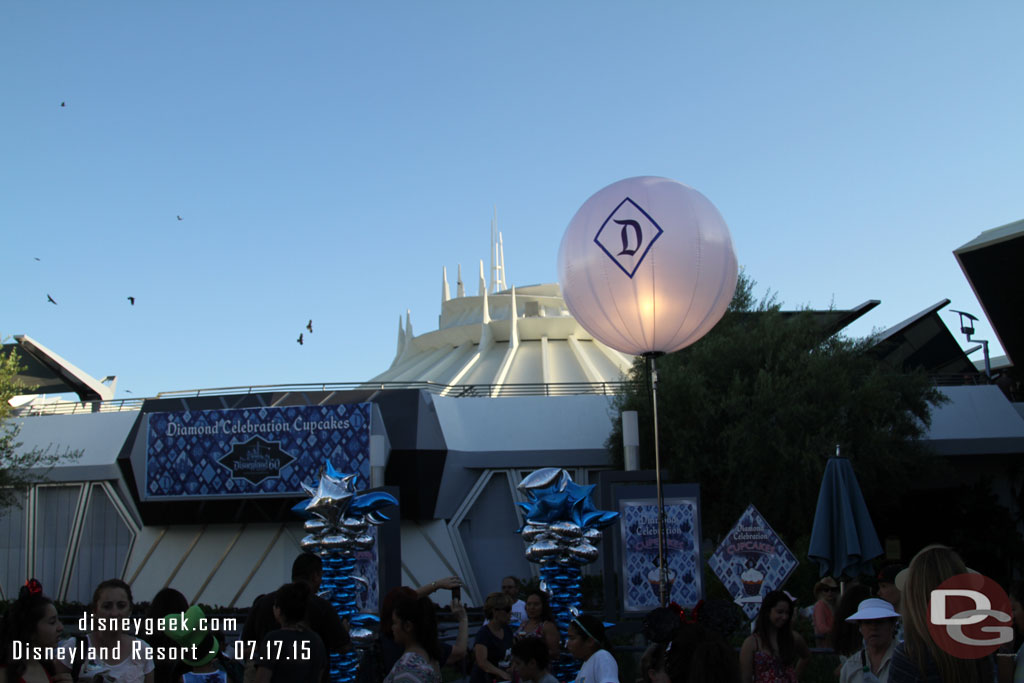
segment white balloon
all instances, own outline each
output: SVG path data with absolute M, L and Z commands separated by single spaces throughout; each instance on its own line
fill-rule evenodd
M 658 352 L 670 353 L 696 342 L 718 322 L 731 301 L 736 286 L 738 265 L 728 228 L 714 205 L 698 191 L 671 179 L 655 177 L 635 177 L 613 183 L 591 196 L 572 218 L 563 237 L 558 256 L 558 270 L 563 296 L 571 314 L 594 338 L 612 348 L 633 355 Z

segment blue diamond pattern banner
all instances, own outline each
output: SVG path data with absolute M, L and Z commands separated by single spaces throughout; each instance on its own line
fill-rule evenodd
M 624 612 L 646 612 L 660 605 L 659 598 L 658 536 L 657 527 L 658 510 L 656 500 L 648 499 L 620 500 L 620 519 L 623 547 L 623 578 Z M 703 597 L 702 572 L 700 567 L 698 509 L 696 500 L 685 498 L 670 498 L 665 500 L 666 559 L 669 600 L 685 607 L 693 606 Z
M 773 590 L 780 589 L 798 564 L 797 559 L 754 506 L 750 504 L 708 561 L 708 565 L 751 620 L 756 617 L 763 596 Z
M 303 495 L 302 482 L 316 480 L 323 465 L 328 460 L 340 471 L 357 474 L 360 488 L 369 484 L 370 403 L 341 405 L 273 407 L 152 413 L 147 416 L 147 446 L 145 499 L 177 497 L 209 497 Z

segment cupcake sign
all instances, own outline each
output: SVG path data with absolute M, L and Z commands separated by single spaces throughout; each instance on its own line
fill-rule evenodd
M 781 588 L 798 564 L 797 559 L 754 506 L 750 505 L 709 559 L 708 565 L 751 620 L 756 616 L 763 596 L 770 591 Z
M 656 499 L 632 498 L 619 501 L 619 517 L 622 548 L 622 577 L 623 611 L 645 613 L 659 606 L 661 569 L 658 563 L 657 507 Z M 694 606 L 704 596 L 699 548 L 699 505 L 696 498 L 674 497 L 665 498 L 666 566 L 664 574 L 668 599 L 686 607 Z

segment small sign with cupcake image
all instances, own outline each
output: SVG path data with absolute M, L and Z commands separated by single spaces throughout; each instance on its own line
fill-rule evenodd
M 798 564 L 797 559 L 752 503 L 747 508 L 708 561 L 708 565 L 751 620 L 756 616 L 763 596 L 770 591 L 781 588 Z

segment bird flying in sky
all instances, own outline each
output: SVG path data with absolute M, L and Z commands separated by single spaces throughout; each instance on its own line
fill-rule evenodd
M 303 345 L 303 335 L 301 332 L 297 340 L 297 342 L 299 345 Z
M 53 303 L 51 304 L 57 305 L 57 302 L 50 296 L 52 295 L 47 294 L 47 298 L 48 302 Z
M 176 216 L 176 217 L 178 221 L 182 221 L 184 219 L 179 215 Z
M 135 297 L 133 296 L 128 296 L 127 298 L 132 306 L 134 306 L 135 302 Z
M 314 333 L 313 332 L 312 320 L 310 319 L 306 327 L 310 334 Z

